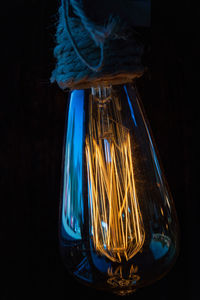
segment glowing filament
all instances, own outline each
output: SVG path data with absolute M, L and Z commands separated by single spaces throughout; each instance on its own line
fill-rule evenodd
M 103 255 L 107 256 L 110 260 L 120 262 L 122 255 L 127 260 L 131 259 L 140 250 L 143 245 L 145 236 L 144 228 L 137 197 L 135 184 L 130 137 L 129 132 L 120 126 L 120 116 L 116 109 L 115 104 L 111 104 L 115 107 L 114 112 L 115 120 L 117 116 L 117 121 L 111 121 L 108 110 L 105 119 L 105 112 L 100 111 L 97 119 L 91 117 L 90 129 L 89 136 L 86 140 L 86 155 L 89 193 L 90 213 L 92 230 L 93 244 L 95 249 Z M 104 115 L 104 119 L 102 123 L 102 112 Z

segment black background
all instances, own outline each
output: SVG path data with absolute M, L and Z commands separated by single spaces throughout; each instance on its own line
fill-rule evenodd
M 67 94 L 63 92 L 54 84 L 49 84 L 49 78 L 55 62 L 53 56 L 55 25 L 58 2 L 45 0 L 13 1 L 1 4 L 1 76 L 1 104 L 0 108 L 1 136 L 0 140 L 1 194 L 0 261 L 1 265 L 0 296 L 2 300 L 19 299 L 64 299 L 80 297 L 116 297 L 82 286 L 69 276 L 60 259 L 58 244 L 58 210 L 60 190 L 61 160 Z M 198 9 L 193 7 L 191 2 L 170 3 L 160 1 L 159 7 L 152 8 L 152 26 L 146 31 L 144 38 L 152 48 L 146 60 L 150 70 L 138 82 L 143 101 L 159 151 L 168 181 L 176 206 L 181 228 L 181 252 L 173 269 L 161 280 L 153 285 L 140 290 L 128 298 L 142 299 L 153 298 L 159 300 L 180 298 L 198 299 L 199 263 L 199 196 L 198 159 L 199 137 L 198 128 L 199 110 L 198 103 L 199 71 L 197 64 L 200 48 L 198 42 Z

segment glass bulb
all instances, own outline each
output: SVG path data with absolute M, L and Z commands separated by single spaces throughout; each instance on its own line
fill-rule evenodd
M 113 292 L 122 295 L 127 294 L 160 278 L 169 270 L 174 263 L 178 253 L 179 243 L 178 225 L 176 213 L 172 199 L 158 159 L 151 133 L 135 86 L 129 84 L 123 85 L 94 87 L 86 90 L 74 90 L 70 92 L 67 114 L 63 159 L 63 168 L 62 189 L 60 211 L 60 246 L 62 258 L 69 272 L 82 282 L 93 287 Z

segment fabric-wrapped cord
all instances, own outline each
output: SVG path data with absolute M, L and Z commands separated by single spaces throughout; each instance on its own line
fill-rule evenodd
M 69 88 L 73 89 L 86 88 L 103 84 L 115 84 L 131 82 L 135 78 L 141 76 L 146 68 L 142 65 L 141 60 L 143 53 L 143 44 L 134 36 L 132 27 L 130 28 L 116 18 L 116 23 L 113 18 L 109 24 L 101 29 L 109 28 L 104 36 L 105 38 L 94 40 L 94 37 L 84 23 L 79 16 L 74 15 L 73 17 L 66 15 L 66 7 L 62 4 L 59 9 L 59 18 L 57 26 L 56 39 L 57 44 L 54 50 L 54 55 L 57 60 L 56 66 L 51 77 L 51 82 L 57 82 L 59 86 L 63 89 Z M 74 49 L 74 45 L 69 35 L 69 28 L 75 42 L 77 49 Z M 99 25 L 93 24 L 97 26 L 99 33 L 101 28 Z M 100 63 L 101 65 L 95 69 L 93 66 L 98 66 Z M 80 56 L 86 58 L 86 62 Z M 77 14 L 77 9 L 73 12 Z M 101 50 L 103 46 L 103 54 Z M 69 27 L 66 26 L 66 22 Z M 94 35 L 95 30 L 93 30 Z

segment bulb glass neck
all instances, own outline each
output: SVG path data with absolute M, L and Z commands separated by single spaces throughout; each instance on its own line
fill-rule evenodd
M 111 99 L 112 89 L 112 85 L 105 85 L 107 86 L 92 87 L 91 90 L 92 95 L 94 100 L 98 103 L 100 107 L 102 107 L 108 103 Z

